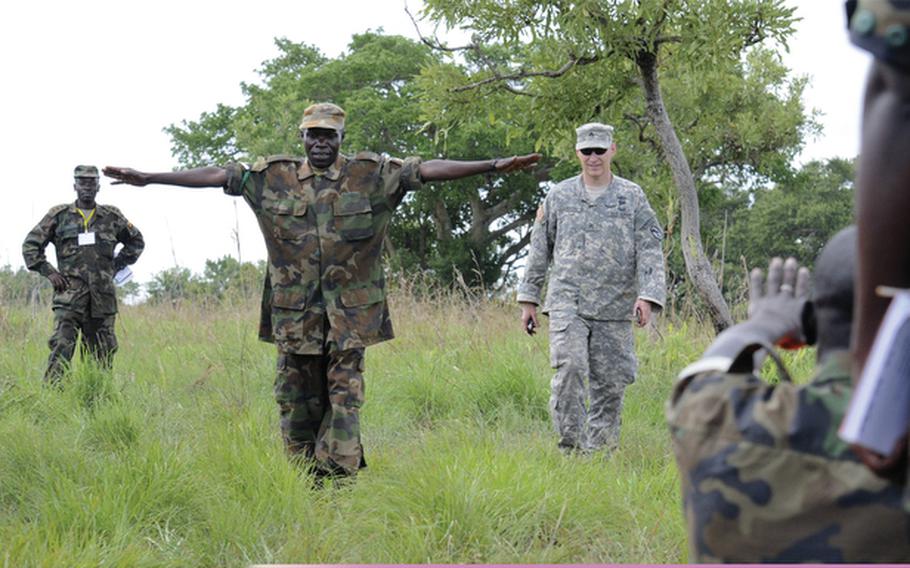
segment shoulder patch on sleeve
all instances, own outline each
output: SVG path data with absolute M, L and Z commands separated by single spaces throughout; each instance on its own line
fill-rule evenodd
M 356 160 L 363 160 L 375 162 L 380 162 L 380 155 L 374 152 L 366 151 L 361 151 L 356 154 L 354 158 Z
M 650 233 L 656 240 L 661 241 L 663 240 L 664 234 L 663 230 L 655 223 L 650 226 L 649 231 Z
M 543 221 L 545 217 L 545 204 L 546 203 L 542 202 L 537 209 L 535 220 L 536 223 L 539 223 Z

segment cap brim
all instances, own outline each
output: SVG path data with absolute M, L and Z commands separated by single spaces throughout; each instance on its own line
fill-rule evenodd
M 301 123 L 300 129 L 317 128 L 329 129 L 339 131 L 343 130 L 343 125 L 338 123 L 337 121 L 325 120 L 308 120 Z
M 585 140 L 587 141 L 579 142 L 575 145 L 575 149 L 578 150 L 589 148 L 598 148 L 609 149 L 612 145 L 612 141 L 596 140 Z

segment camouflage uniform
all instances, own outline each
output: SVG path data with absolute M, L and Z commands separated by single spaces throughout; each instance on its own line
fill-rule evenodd
M 88 223 L 74 204 L 53 207 L 24 240 L 22 249 L 26 267 L 47 277 L 58 270 L 67 280 L 68 288 L 61 292 L 55 292 L 52 304 L 55 322 L 55 329 L 49 341 L 51 351 L 45 376 L 45 380 L 56 380 L 73 355 L 78 334 L 81 330 L 82 344 L 104 367 L 110 367 L 113 355 L 118 348 L 114 327 L 117 305 L 113 276 L 120 269 L 135 262 L 143 250 L 144 242 L 140 231 L 130 223 L 117 208 L 109 205 L 96 205 L 93 215 L 86 212 Z M 49 242 L 55 245 L 58 268 L 47 261 L 44 251 Z M 79 245 L 79 235 L 87 231 L 95 235 L 94 244 Z M 118 243 L 124 244 L 115 258 L 114 251 Z
M 556 371 L 551 384 L 550 410 L 562 447 L 592 449 L 616 445 L 618 441 L 624 389 L 634 381 L 637 367 L 631 323 L 635 298 L 643 298 L 661 307 L 665 300 L 665 278 L 661 244 L 663 233 L 641 187 L 616 175 L 605 192 L 592 201 L 580 175 L 560 183 L 550 190 L 540 209 L 532 231 L 531 245 L 526 270 L 518 291 L 518 301 L 539 304 L 548 266 L 552 265 L 543 313 L 549 314 L 551 365 Z M 589 411 L 584 405 L 589 398 Z M 586 377 L 590 388 L 585 387 Z
M 304 157 L 276 156 L 258 161 L 250 169 L 240 164 L 227 164 L 226 194 L 243 196 L 257 217 L 268 250 L 269 262 L 263 296 L 260 338 L 275 343 L 279 351 L 275 394 L 279 407 L 282 433 L 289 452 L 315 459 L 323 471 L 353 473 L 364 464 L 360 438 L 359 409 L 363 403 L 364 347 L 394 337 L 385 295 L 381 248 L 392 213 L 408 191 L 420 188 L 419 158 L 400 160 L 363 151 L 352 158 L 341 155 L 326 171 L 315 171 Z
M 851 40 L 857 45 L 873 53 L 876 58 L 894 66 L 905 72 L 910 72 L 910 4 L 904 0 L 851 0 L 846 3 Z
M 868 471 L 836 434 L 852 392 L 849 352 L 832 352 L 811 383 L 800 387 L 787 382 L 772 386 L 753 375 L 708 371 L 682 377 L 676 384 L 666 410 L 680 473 L 689 534 L 690 562 L 763 563 L 768 562 L 861 563 L 910 561 L 910 518 L 901 508 L 901 487 L 880 479 Z

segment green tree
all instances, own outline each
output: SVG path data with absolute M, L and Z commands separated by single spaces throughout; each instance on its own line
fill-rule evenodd
M 465 65 L 438 65 L 426 71 L 422 82 L 430 116 L 441 117 L 443 128 L 482 108 L 516 132 L 523 131 L 535 136 L 537 145 L 567 157 L 571 150 L 568 132 L 580 123 L 597 120 L 615 124 L 623 145 L 617 165 L 622 176 L 631 174 L 648 190 L 662 192 L 663 213 L 670 235 L 677 235 L 686 270 L 718 330 L 732 321 L 701 239 L 699 193 L 706 185 L 719 184 L 735 176 L 744 180 L 764 176 L 793 157 L 807 131 L 816 128 L 799 103 L 804 80 L 791 80 L 773 50 L 793 32 L 794 12 L 779 0 L 592 0 L 565 3 L 560 0 L 427 0 L 424 15 L 438 24 L 472 31 L 470 45 L 452 49 L 427 38 L 426 42 L 444 51 L 461 53 Z
M 206 295 L 216 299 L 224 299 L 232 296 L 244 298 L 258 294 L 261 290 L 261 286 L 265 271 L 265 262 L 261 261 L 257 264 L 246 262 L 241 262 L 229 256 L 225 256 L 219 259 L 206 261 L 202 277 L 202 281 Z
M 754 202 L 748 211 L 737 215 L 730 232 L 731 250 L 737 257 L 744 258 L 748 266 L 763 266 L 773 256 L 794 256 L 803 264 L 810 267 L 826 242 L 838 231 L 852 222 L 853 212 L 855 166 L 853 160 L 832 159 L 810 162 L 774 186 L 754 192 Z
M 166 129 L 172 140 L 172 151 L 184 168 L 281 153 L 302 154 L 297 127 L 304 108 L 313 102 L 330 100 L 342 106 L 348 114 L 343 151 L 352 153 L 364 149 L 400 156 L 419 155 L 425 158 L 452 157 L 469 160 L 529 152 L 533 143 L 528 136 L 516 136 L 502 126 L 489 123 L 485 114 L 463 122 L 457 130 L 441 131 L 431 122 L 421 120 L 422 108 L 414 81 L 421 69 L 439 58 L 426 46 L 399 36 L 370 32 L 354 36 L 346 53 L 335 59 L 326 58 L 314 47 L 281 39 L 275 41 L 280 54 L 259 68 L 260 84 L 241 84 L 247 103 L 234 109 L 220 104 L 214 111 Z M 420 271 L 447 283 L 459 272 L 472 284 L 491 284 L 505 277 L 523 253 L 536 203 L 542 191 L 538 179 L 529 174 L 502 176 L 492 175 L 436 185 L 405 200 L 390 231 L 386 249 L 392 254 L 392 266 L 405 272 Z
M 146 290 L 148 294 L 148 301 L 152 303 L 177 303 L 181 301 L 202 299 L 206 296 L 205 285 L 198 276 L 194 275 L 190 269 L 183 267 L 174 267 L 159 272 L 153 276 L 152 280 L 146 284 Z

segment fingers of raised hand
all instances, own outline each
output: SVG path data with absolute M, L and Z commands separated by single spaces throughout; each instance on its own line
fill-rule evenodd
M 808 268 L 804 267 L 800 267 L 797 274 L 795 294 L 796 298 L 806 298 L 809 294 L 809 290 L 810 272 Z
M 797 276 L 797 272 L 799 267 L 795 258 L 789 256 L 783 264 L 783 275 L 779 290 L 783 294 L 793 296 L 795 289 Z
M 779 257 L 773 257 L 769 264 L 767 280 L 765 284 L 765 296 L 769 296 L 777 294 L 780 289 L 783 279 L 783 260 Z
M 763 296 L 762 286 L 764 281 L 764 272 L 759 268 L 753 268 L 750 273 L 749 286 L 749 296 L 751 303 L 759 299 Z

